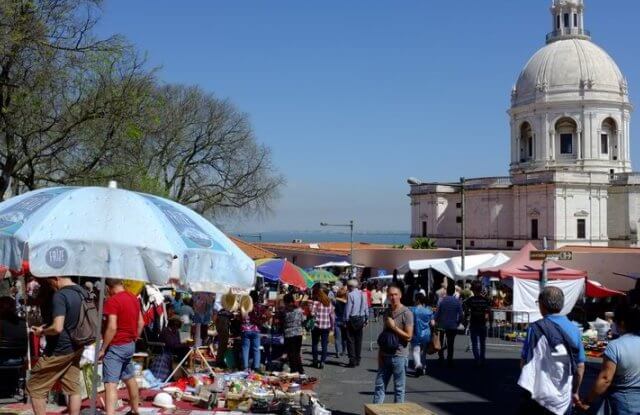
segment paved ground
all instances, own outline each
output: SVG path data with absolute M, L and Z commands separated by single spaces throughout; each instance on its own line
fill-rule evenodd
M 409 371 L 406 388 L 406 400 L 417 403 L 439 415 L 456 414 L 513 414 L 522 394 L 516 384 L 519 373 L 519 344 L 487 339 L 490 343 L 499 345 L 487 348 L 487 365 L 483 368 L 476 368 L 473 364 L 472 353 L 466 351 L 468 338 L 464 336 L 457 336 L 455 367 L 451 369 L 441 366 L 433 356 L 429 358 L 426 375 L 416 379 Z M 363 348 L 363 357 L 361 366 L 353 369 L 345 367 L 346 358 L 336 359 L 335 354 L 330 357 L 328 363 L 323 370 L 308 368 L 307 373 L 320 379 L 320 383 L 317 389 L 321 401 L 331 409 L 335 415 L 363 415 L 363 405 L 372 401 L 373 391 L 377 365 L 377 351 L 368 351 L 368 343 Z M 594 361 L 587 366 L 588 378 L 585 382 L 589 387 L 599 367 Z M 391 381 L 388 390 L 386 402 L 393 402 L 393 381 Z M 310 347 L 305 347 L 304 356 L 307 361 L 311 360 Z

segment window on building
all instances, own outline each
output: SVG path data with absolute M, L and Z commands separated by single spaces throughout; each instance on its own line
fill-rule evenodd
M 574 27 L 578 27 L 578 16 L 575 12 L 574 15 Z
M 601 134 L 601 153 L 604 154 L 608 154 L 609 152 L 608 135 L 606 134 Z
M 573 134 L 561 134 L 560 137 L 560 146 L 561 154 L 573 154 Z
M 528 157 L 531 158 L 533 157 L 533 137 L 528 137 L 528 143 L 527 141 L 528 149 Z
M 471 240 L 473 241 L 470 241 L 470 247 L 475 247 L 475 241 Z
M 564 27 L 567 28 L 570 26 L 570 17 L 569 13 L 565 13 L 564 16 Z
M 462 203 L 461 202 L 457 202 L 456 204 L 456 208 L 460 209 L 462 207 Z
M 539 239 L 538 234 L 538 219 L 531 219 L 531 238 L 532 240 L 536 240 Z
M 427 237 L 427 223 L 428 222 L 424 221 L 422 223 L 422 237 Z
M 514 242 L 512 241 L 507 241 L 506 243 L 506 247 L 509 248 L 513 248 L 514 246 Z
M 577 222 L 577 238 L 580 239 L 586 239 L 586 220 L 584 219 L 578 219 Z
M 456 219 L 456 223 L 462 223 L 462 218 L 461 216 L 457 216 Z
M 461 247 L 462 243 L 462 241 L 458 239 L 457 241 L 456 239 L 456 245 L 458 248 Z
M 561 20 L 560 15 L 557 15 L 556 18 L 556 25 L 558 30 L 560 29 L 561 25 Z

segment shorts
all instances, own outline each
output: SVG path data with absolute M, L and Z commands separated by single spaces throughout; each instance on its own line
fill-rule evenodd
M 135 371 L 132 362 L 132 358 L 135 351 L 135 342 L 119 345 L 110 345 L 107 350 L 103 359 L 103 366 L 102 371 L 104 383 L 117 383 L 121 380 L 125 381 L 135 376 Z
M 70 354 L 57 356 L 43 356 L 39 358 L 36 364 L 31 371 L 31 376 L 28 381 L 26 388 L 29 395 L 33 398 L 38 399 L 45 399 L 57 381 L 61 382 L 63 393 L 70 395 L 80 395 L 80 361 L 83 351 L 82 349 Z

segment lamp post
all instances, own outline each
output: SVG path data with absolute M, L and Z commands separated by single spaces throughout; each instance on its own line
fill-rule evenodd
M 350 252 L 351 274 L 352 278 L 354 274 L 353 251 L 353 237 L 354 221 L 350 219 L 349 223 L 345 224 L 332 224 L 325 222 L 321 222 L 320 225 L 324 227 L 348 227 L 350 230 Z

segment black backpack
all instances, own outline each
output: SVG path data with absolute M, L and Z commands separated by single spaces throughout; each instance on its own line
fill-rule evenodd
M 73 329 L 68 330 L 71 341 L 76 348 L 81 348 L 93 344 L 96 340 L 96 333 L 99 321 L 98 311 L 95 303 L 92 298 L 80 288 L 71 287 L 71 289 L 81 297 L 78 321 Z
M 377 340 L 378 345 L 383 353 L 388 355 L 395 354 L 398 349 L 400 345 L 399 339 L 396 333 L 389 330 L 385 329 L 380 334 Z

